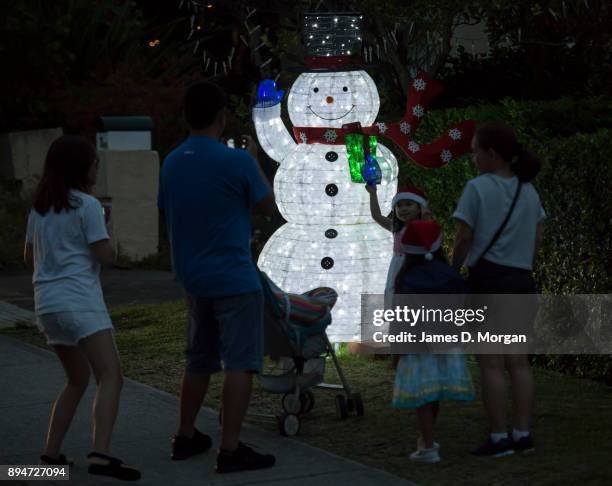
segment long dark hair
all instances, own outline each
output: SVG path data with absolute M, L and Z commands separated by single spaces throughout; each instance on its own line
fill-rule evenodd
M 52 207 L 57 214 L 64 209 L 68 210 L 75 207 L 70 203 L 69 190 L 74 189 L 86 192 L 89 184 L 88 177 L 89 169 L 96 159 L 96 150 L 89 140 L 82 136 L 66 135 L 55 140 L 51 145 L 47 153 L 43 173 L 34 196 L 33 207 L 39 214 L 45 215 Z
M 486 150 L 494 150 L 503 160 L 509 164 L 510 168 L 517 176 L 521 182 L 528 182 L 535 178 L 541 167 L 541 163 L 538 157 L 531 151 L 518 142 L 515 132 L 508 126 L 500 122 L 494 122 L 480 126 L 476 131 L 476 140 L 481 147 Z

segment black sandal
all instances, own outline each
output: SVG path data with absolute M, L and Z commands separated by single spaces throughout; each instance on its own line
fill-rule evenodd
M 141 473 L 134 467 L 126 465 L 119 459 L 95 452 L 91 452 L 87 457 L 89 459 L 94 458 L 101 459 L 108 462 L 107 464 L 96 464 L 90 463 L 88 469 L 89 474 L 108 476 L 121 480 L 132 481 L 139 480 L 141 477 Z
M 67 458 L 64 454 L 60 454 L 58 458 L 54 458 L 50 456 L 46 455 L 40 455 L 40 461 L 47 465 L 63 465 L 74 466 L 74 461 Z

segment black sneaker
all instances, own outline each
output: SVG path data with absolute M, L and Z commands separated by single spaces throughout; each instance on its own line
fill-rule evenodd
M 231 452 L 220 449 L 217 458 L 216 473 L 225 473 L 261 469 L 272 467 L 275 463 L 275 457 L 270 454 L 259 454 L 243 443 L 239 442 L 237 449 Z
M 206 451 L 212 447 L 212 440 L 210 436 L 203 434 L 196 429 L 194 429 L 194 434 L 192 438 L 174 435 L 172 439 L 172 447 L 171 460 L 183 460 Z
M 501 457 L 514 454 L 513 441 L 509 438 L 505 438 L 495 442 L 493 442 L 490 437 L 486 442 L 477 448 L 471 451 L 472 454 L 478 456 Z
M 525 437 L 521 437 L 518 441 L 513 440 L 513 447 L 516 452 L 529 453 L 535 451 L 534 441 L 530 435 Z
M 87 457 L 89 461 L 88 472 L 89 474 L 107 476 L 126 481 L 136 481 L 140 479 L 141 475 L 140 471 L 133 467 L 125 464 L 120 459 L 96 452 L 92 452 Z

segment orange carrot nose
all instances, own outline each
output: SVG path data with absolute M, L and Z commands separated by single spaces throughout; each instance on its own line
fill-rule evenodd
M 332 96 L 327 96 L 326 100 L 328 104 L 334 103 L 333 102 L 334 100 Z

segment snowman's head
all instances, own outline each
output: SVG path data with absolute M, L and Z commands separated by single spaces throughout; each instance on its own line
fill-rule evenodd
M 365 71 L 358 71 L 332 72 L 312 72 L 300 74 L 290 90 L 288 100 L 288 110 L 291 121 L 296 126 L 338 128 L 347 123 L 360 122 L 363 127 L 372 125 L 377 116 L 380 104 L 379 96 L 374 81 Z

